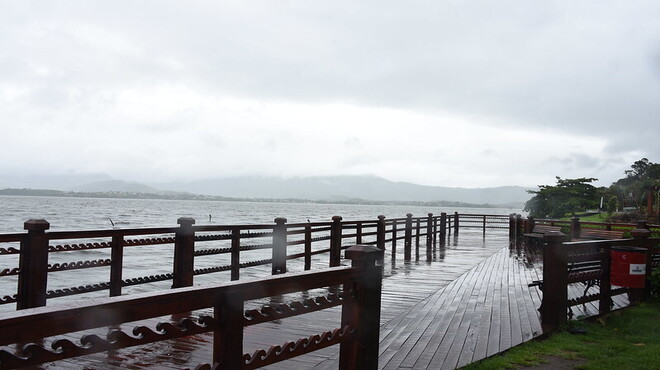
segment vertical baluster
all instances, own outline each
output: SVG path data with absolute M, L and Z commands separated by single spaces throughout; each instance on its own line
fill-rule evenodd
M 123 256 L 124 236 L 120 234 L 112 235 L 111 250 L 111 257 L 110 280 L 110 296 L 120 296 L 122 291 L 123 284 L 122 280 L 123 270 Z
M 231 249 L 231 281 L 239 280 L 240 268 L 240 248 L 241 230 L 237 228 L 237 229 L 232 230 Z
M 396 258 L 397 236 L 398 221 L 395 218 L 392 222 L 392 257 L 393 261 Z
M 428 213 L 426 233 L 426 252 L 427 256 L 430 256 L 434 238 L 435 238 L 435 234 L 434 229 L 435 220 L 433 217 L 433 213 Z
M 312 248 L 311 250 L 312 240 L 312 229 L 311 225 L 306 225 L 305 228 L 305 243 L 304 270 L 310 270 L 311 268 L 311 256 Z

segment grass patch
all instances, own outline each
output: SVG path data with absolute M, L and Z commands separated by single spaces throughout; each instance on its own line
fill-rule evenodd
M 586 216 L 578 216 L 581 222 L 602 222 L 604 223 L 607 222 L 608 217 L 609 217 L 608 213 L 604 212 L 599 213 L 601 214 L 597 214 Z M 570 221 L 571 220 L 573 216 L 567 216 L 562 218 L 559 220 L 563 220 Z
M 628 369 L 658 369 L 660 362 L 660 299 L 609 314 L 595 320 L 583 321 L 572 321 L 569 325 L 586 329 L 587 334 L 570 334 L 567 329 L 552 334 L 546 339 L 531 341 L 516 347 L 502 354 L 469 365 L 461 369 L 511 369 L 542 364 L 552 356 L 583 361 L 575 368 L 580 369 L 611 369 L 615 370 Z

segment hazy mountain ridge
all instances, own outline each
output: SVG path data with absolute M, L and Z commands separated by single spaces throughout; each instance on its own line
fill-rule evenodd
M 274 177 L 246 176 L 242 177 L 210 179 L 188 182 L 179 182 L 152 184 L 156 187 L 176 191 L 187 191 L 200 194 L 215 195 L 243 198 L 247 197 L 268 198 L 298 198 L 314 200 L 321 200 L 335 198 L 355 198 L 378 201 L 453 201 L 480 204 L 500 204 L 523 203 L 530 198 L 524 187 L 516 186 L 507 186 L 488 188 L 478 188 L 474 189 L 430 186 L 401 182 L 394 182 L 374 176 L 340 176 L 283 178 Z
M 489 188 L 465 188 L 430 186 L 401 182 L 395 182 L 374 176 L 330 176 L 285 178 L 261 176 L 250 176 L 161 183 L 143 183 L 115 180 L 106 175 L 59 175 L 50 179 L 46 176 L 8 178 L 4 176 L 0 183 L 0 188 L 27 188 L 96 193 L 103 192 L 116 192 L 171 195 L 182 194 L 195 194 L 222 197 L 246 199 L 291 199 L 323 201 L 354 199 L 381 202 L 391 201 L 414 202 L 457 202 L 475 204 L 508 205 L 519 205 L 531 198 L 524 187 L 516 186 L 505 186 Z

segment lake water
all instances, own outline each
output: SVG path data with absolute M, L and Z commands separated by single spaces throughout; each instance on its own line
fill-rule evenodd
M 381 214 L 389 218 L 402 218 L 408 213 L 418 216 L 426 216 L 429 212 L 439 215 L 442 211 L 450 214 L 454 212 L 478 214 L 510 214 L 521 210 L 501 208 L 453 208 L 441 209 L 434 207 L 399 205 L 355 205 L 333 204 L 240 202 L 83 198 L 0 196 L 0 233 L 23 232 L 23 223 L 30 218 L 44 218 L 50 223 L 50 231 L 89 230 L 107 229 L 118 228 L 166 227 L 177 226 L 178 217 L 193 217 L 197 225 L 220 224 L 272 224 L 275 217 L 284 217 L 291 223 L 331 221 L 332 216 L 339 215 L 345 220 L 373 220 Z M 124 263 L 124 279 L 172 273 L 173 245 L 158 245 L 125 248 Z M 52 272 L 48 277 L 48 289 L 53 290 L 109 281 L 109 267 Z M 108 249 L 50 253 L 49 264 L 110 258 Z M 195 269 L 230 264 L 227 254 L 195 258 Z M 170 288 L 171 280 L 123 288 L 123 292 L 129 294 Z M 215 283 L 229 280 L 229 272 L 222 272 L 195 276 L 195 284 Z M 0 296 L 16 294 L 17 276 L 0 277 Z M 270 265 L 241 269 L 241 278 L 270 275 Z M 270 258 L 270 250 L 241 252 L 241 262 Z M 48 305 L 58 302 L 87 297 L 91 298 L 108 296 L 107 290 L 49 300 Z M 0 270 L 18 267 L 18 255 L 0 255 Z M 195 243 L 197 248 L 217 248 L 228 247 L 229 241 Z M 312 268 L 322 268 L 327 266 L 328 256 L 323 254 L 314 256 Z M 287 262 L 288 271 L 301 271 L 303 267 L 301 260 Z M 505 247 L 506 238 L 491 241 L 487 249 Z M 15 304 L 0 305 L 0 312 L 15 309 Z M 479 236 L 477 245 L 482 255 L 486 247 Z M 289 248 L 289 254 L 300 252 L 301 245 Z M 449 248 L 441 253 L 441 259 L 450 257 Z M 313 248 L 327 248 L 326 240 L 318 246 Z M 254 243 L 269 243 L 270 240 L 255 240 Z M 474 253 L 468 247 L 460 253 Z M 396 268 L 385 273 L 396 274 Z M 480 235 L 480 231 L 474 230 L 475 235 Z
M 116 225 L 133 228 L 177 226 L 176 220 L 180 217 L 193 217 L 198 225 L 209 224 L 209 214 L 213 224 L 271 224 L 276 217 L 286 217 L 289 223 L 331 221 L 332 216 L 339 215 L 345 220 L 373 220 L 379 215 L 384 215 L 388 218 L 400 218 L 411 212 L 416 217 L 433 213 L 438 216 L 441 212 L 452 213 L 456 211 L 460 213 L 485 214 L 500 214 L 521 213 L 520 209 L 500 208 L 471 208 L 451 207 L 444 209 L 435 207 L 404 205 L 358 205 L 294 203 L 201 201 L 177 200 L 114 199 L 90 198 L 36 197 L 20 196 L 0 196 L 0 233 L 17 232 L 23 231 L 23 223 L 30 218 L 42 218 L 48 220 L 51 231 L 73 230 L 112 229 L 111 219 Z

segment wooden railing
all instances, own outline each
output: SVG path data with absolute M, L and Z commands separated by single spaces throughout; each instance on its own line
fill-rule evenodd
M 633 238 L 629 239 L 567 242 L 564 233 L 555 231 L 545 234 L 543 250 L 543 277 L 542 286 L 543 298 L 540 310 L 542 318 L 542 324 L 549 329 L 555 328 L 565 323 L 571 307 L 589 302 L 598 301 L 598 308 L 600 313 L 610 312 L 613 296 L 628 293 L 632 301 L 643 299 L 650 294 L 650 277 L 652 270 L 660 268 L 660 238 L 649 238 L 650 231 L 645 229 L 635 229 L 631 231 Z M 646 249 L 646 283 L 645 288 L 627 288 L 612 286 L 610 282 L 611 247 L 637 247 Z M 594 293 L 588 293 L 589 289 L 585 289 L 585 294 L 581 297 L 569 299 L 567 291 L 569 284 L 580 284 L 584 287 L 593 287 L 598 290 Z
M 50 225 L 46 220 L 27 220 L 24 225 L 26 233 L 0 234 L 0 258 L 16 259 L 18 266 L 6 268 L 6 261 L 0 261 L 0 278 L 16 278 L 18 288 L 16 293 L 0 297 L 0 304 L 16 303 L 18 309 L 45 306 L 48 299 L 107 290 L 110 296 L 122 296 L 123 288 L 148 283 L 172 281 L 172 288 L 192 286 L 195 276 L 225 271 L 229 272 L 231 280 L 239 280 L 242 269 L 270 265 L 273 276 L 288 271 L 287 260 L 302 260 L 305 270 L 311 269 L 314 257 L 317 264 L 321 255 L 328 255 L 327 267 L 340 266 L 340 251 L 353 244 L 373 245 L 384 251 L 389 246 L 391 259 L 397 258 L 397 250 L 402 242 L 404 260 L 411 260 L 414 251 L 416 259 L 420 254 L 420 244 L 425 243 L 427 257 L 438 243 L 443 244 L 447 235 L 462 227 L 503 228 L 506 220 L 515 227 L 517 220 L 511 216 L 448 214 L 443 212 L 440 216 L 413 217 L 410 213 L 404 218 L 386 219 L 381 215 L 375 220 L 345 221 L 339 216 L 332 217 L 332 222 L 315 222 L 288 224 L 285 218 L 276 218 L 274 224 L 260 225 L 196 225 L 193 218 L 182 218 L 178 220 L 179 227 L 74 231 L 49 231 Z M 170 270 L 159 274 L 127 277 L 125 257 L 127 251 L 147 246 L 173 247 L 173 262 Z M 100 272 L 97 278 L 100 282 L 88 282 L 84 285 L 47 289 L 50 274 L 62 271 L 103 268 L 110 271 L 106 281 Z M 93 252 L 101 258 L 65 262 L 58 256 L 72 253 L 77 257 Z M 228 256 L 226 264 L 210 263 L 210 256 Z M 269 250 L 267 254 L 262 253 L 258 258 L 250 257 L 250 251 Z M 195 268 L 196 262 L 204 267 Z
M 316 272 L 304 272 L 242 282 L 231 282 L 220 285 L 200 287 L 190 287 L 133 296 L 106 298 L 88 303 L 78 303 L 59 308 L 43 307 L 0 315 L 0 346 L 16 345 L 17 351 L 0 350 L 0 368 L 5 369 L 31 366 L 85 355 L 212 332 L 212 364 L 201 364 L 198 369 L 251 369 L 271 364 L 340 343 L 340 369 L 377 369 L 378 354 L 382 269 L 376 262 L 383 259 L 383 252 L 374 246 L 359 245 L 346 249 L 345 256 L 352 261 L 352 267 L 335 267 Z M 243 327 L 303 314 L 342 305 L 341 321 L 339 327 L 293 342 L 289 342 L 250 354 L 245 354 L 243 348 Z M 245 301 L 317 288 L 343 286 L 342 293 L 286 304 L 265 306 L 260 310 L 245 310 Z M 116 326 L 139 320 L 146 320 L 154 326 L 136 326 L 130 334 L 121 330 Z M 105 337 L 97 335 L 83 335 L 85 330 L 106 327 L 111 329 Z M 212 309 L 212 315 L 202 314 L 195 321 L 190 312 Z M 187 317 L 177 322 L 170 320 L 154 323 L 169 315 Z M 56 337 L 51 341 L 43 338 Z
M 644 228 L 652 232 L 652 236 L 656 237 L 660 237 L 660 225 L 647 224 L 644 220 L 636 223 L 618 223 L 596 222 L 580 221 L 579 217 L 574 217 L 570 220 L 538 219 L 530 216 L 525 219 L 521 219 L 521 225 L 524 229 L 524 232 L 529 233 L 533 230 L 535 225 L 540 224 L 544 225 L 557 226 L 561 227 L 563 232 L 571 239 L 576 239 L 580 238 L 582 230 L 594 230 L 617 231 L 623 232 L 625 237 L 630 237 L 630 232 L 635 229 L 639 228 L 640 222 L 643 222 Z

